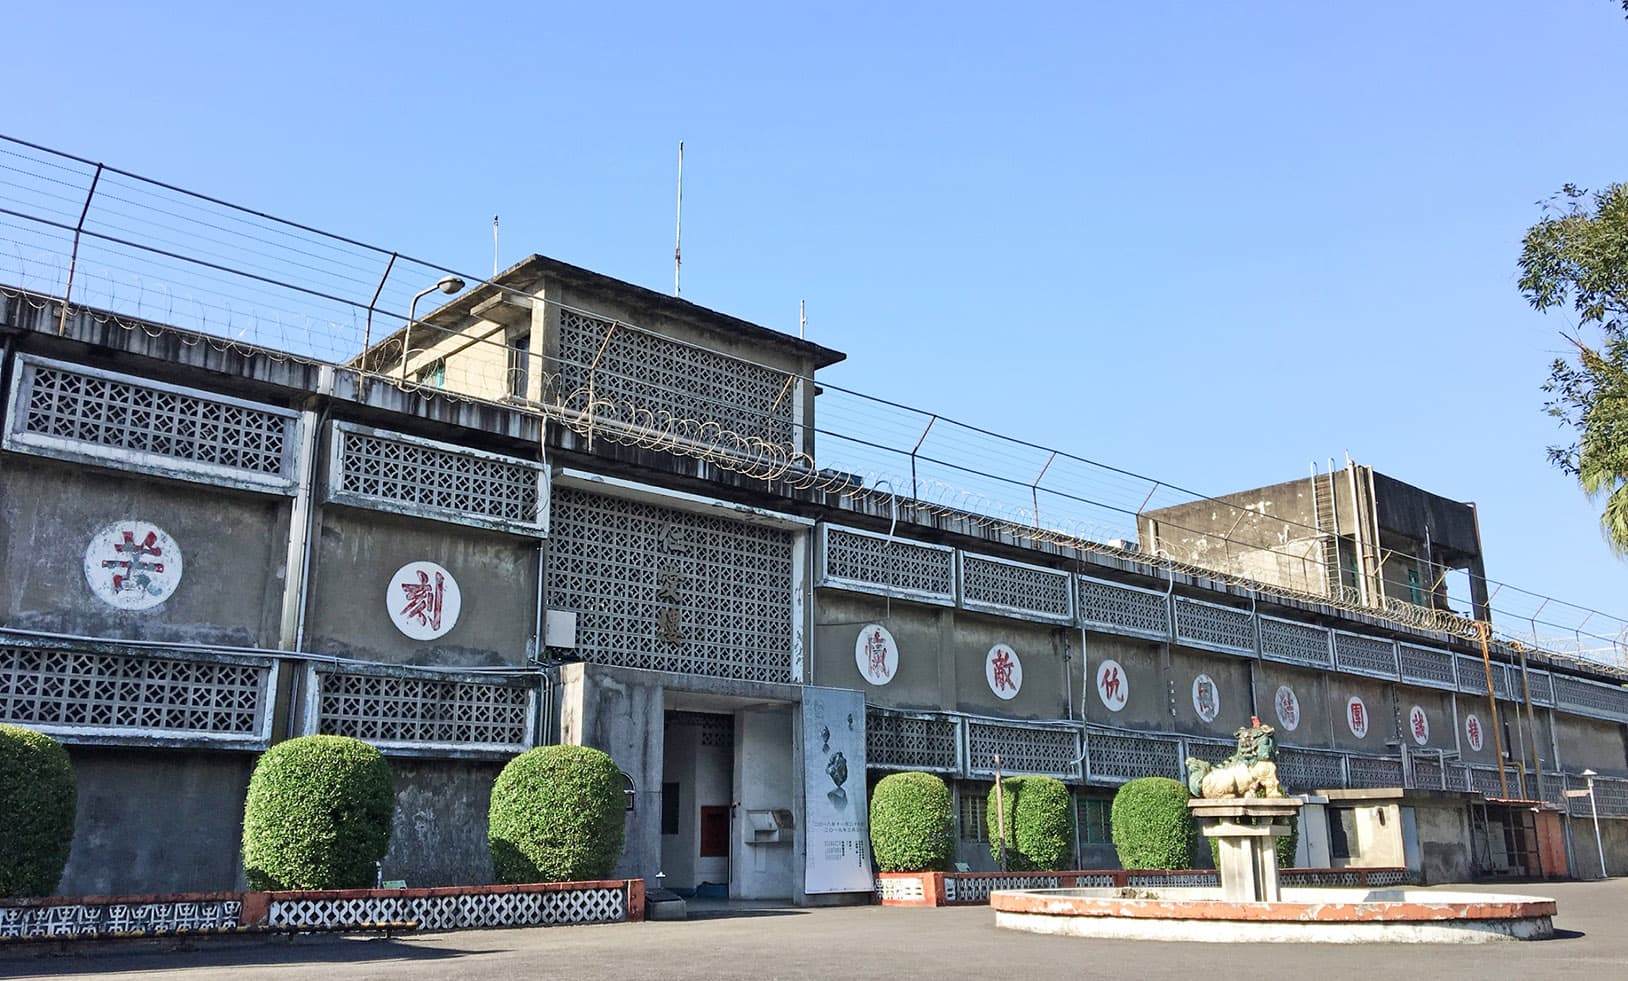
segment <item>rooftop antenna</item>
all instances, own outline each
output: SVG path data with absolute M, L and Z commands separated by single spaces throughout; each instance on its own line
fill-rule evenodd
M 492 225 L 494 254 L 493 257 L 493 277 L 495 279 L 499 271 L 499 216 L 494 214 Z
M 678 145 L 677 190 L 677 211 L 675 223 L 674 292 L 675 297 L 680 295 L 682 204 L 682 176 L 684 143 L 680 141 Z
M 806 339 L 806 300 L 799 300 L 799 340 Z

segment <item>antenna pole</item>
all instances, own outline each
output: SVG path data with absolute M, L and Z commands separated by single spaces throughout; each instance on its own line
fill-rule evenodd
M 677 209 L 675 223 L 674 284 L 674 296 L 680 296 L 682 205 L 682 186 L 683 152 L 684 145 L 681 140 L 678 145 L 677 190 Z
M 806 339 L 806 300 L 799 300 L 799 339 Z
M 495 279 L 499 271 L 499 216 L 494 214 L 492 226 L 493 234 L 493 246 L 494 250 L 493 263 L 493 276 Z

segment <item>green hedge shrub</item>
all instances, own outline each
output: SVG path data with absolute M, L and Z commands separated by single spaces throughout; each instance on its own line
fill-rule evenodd
M 611 873 L 623 850 L 625 809 L 624 778 L 610 756 L 590 747 L 554 745 L 535 748 L 514 758 L 504 767 L 494 783 L 489 812 L 489 843 L 496 879 L 502 883 L 556 882 L 604 879 Z
M 1197 837 L 1196 826 L 1187 806 L 1191 795 L 1182 783 L 1165 777 L 1145 777 L 1125 783 L 1115 795 L 1110 812 L 1111 834 L 1122 867 L 1126 869 L 1186 869 L 1194 867 L 1192 853 Z
M 877 872 L 949 870 L 953 863 L 956 849 L 954 817 L 949 790 L 941 778 L 928 773 L 908 772 L 889 775 L 878 782 L 872 793 L 869 815 L 871 840 Z
M 1073 864 L 1074 838 L 1074 808 L 1072 798 L 1066 786 L 1054 778 L 1042 776 L 1022 776 L 1003 779 L 1000 784 L 1004 801 L 998 803 L 995 788 L 991 788 L 987 800 L 987 823 L 992 855 L 999 858 L 1000 848 L 999 806 L 1003 803 L 1006 821 L 1004 836 L 1007 867 L 1015 871 L 1043 871 L 1064 869 Z
M 0 898 L 50 896 L 56 889 L 69 856 L 76 814 L 76 786 L 71 762 L 64 748 L 53 738 L 29 729 L 0 724 Z
M 369 887 L 375 883 L 375 863 L 382 859 L 388 847 L 395 804 L 393 780 L 389 766 L 375 747 L 351 737 L 316 735 L 292 739 L 276 745 L 261 755 L 249 782 L 243 829 L 243 863 L 251 889 L 324 889 Z

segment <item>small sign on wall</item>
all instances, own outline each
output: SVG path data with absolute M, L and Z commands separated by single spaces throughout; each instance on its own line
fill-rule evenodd
M 431 561 L 415 561 L 401 567 L 392 578 L 386 596 L 387 609 L 392 622 L 405 635 L 414 640 L 432 640 L 442 637 L 455 627 L 461 611 L 461 593 L 455 578 L 443 567 Z
M 166 601 L 177 590 L 183 571 L 182 554 L 175 540 L 158 526 L 140 520 L 125 520 L 109 524 L 94 534 L 84 552 L 83 568 L 88 587 L 99 600 L 117 609 L 135 611 L 151 609 Z
M 1411 707 L 1409 714 L 1409 731 L 1415 743 L 1420 746 L 1425 746 L 1429 743 L 1430 729 L 1428 716 L 1422 706 L 1416 704 Z
M 1346 707 L 1346 718 L 1349 730 L 1357 738 L 1365 738 L 1370 727 L 1365 705 L 1359 697 L 1353 696 L 1348 699 Z
M 1192 700 L 1195 712 L 1204 723 L 1213 722 L 1219 712 L 1219 692 L 1214 680 L 1206 673 L 1201 673 L 1195 677 L 1192 687 Z
M 859 672 L 870 685 L 886 686 L 895 676 L 898 668 L 898 649 L 894 638 L 886 628 L 878 624 L 868 624 L 861 629 L 855 645 L 855 659 Z
M 990 648 L 986 655 L 986 681 L 994 694 L 1004 700 L 1009 700 L 1019 693 L 1022 683 L 1022 665 L 1016 653 L 1009 645 L 998 643 Z
M 1113 659 L 1106 659 L 1100 663 L 1096 673 L 1096 689 L 1102 704 L 1109 710 L 1115 712 L 1122 710 L 1128 702 L 1129 680 L 1120 664 Z
M 1289 685 L 1279 685 L 1274 698 L 1274 704 L 1277 718 L 1283 730 L 1287 732 L 1293 732 L 1298 728 L 1301 718 L 1300 706 L 1297 695 Z

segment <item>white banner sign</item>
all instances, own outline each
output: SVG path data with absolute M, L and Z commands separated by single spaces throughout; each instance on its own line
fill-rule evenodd
M 870 860 L 866 793 L 865 704 L 861 692 L 810 687 L 803 689 L 802 712 L 804 747 L 805 825 L 805 893 L 872 892 L 875 883 Z

